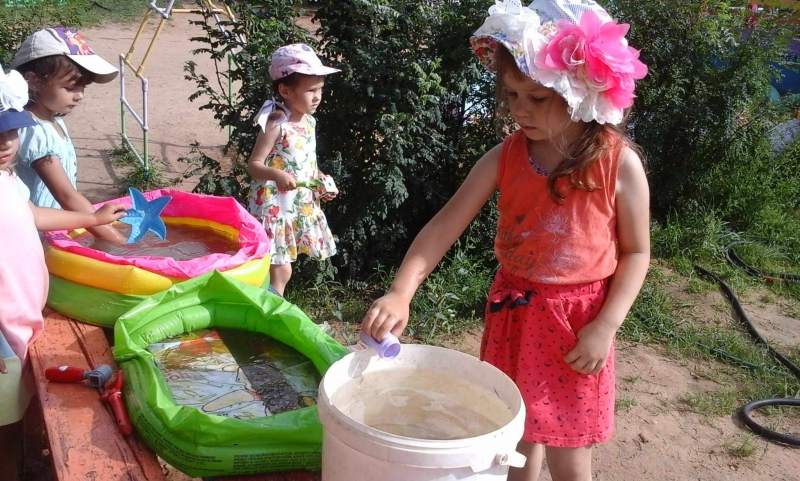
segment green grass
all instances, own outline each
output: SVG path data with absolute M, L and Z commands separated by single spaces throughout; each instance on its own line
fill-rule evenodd
M 124 172 L 115 182 L 119 188 L 121 193 L 127 193 L 128 187 L 134 187 L 142 192 L 172 186 L 176 183 L 175 182 L 165 178 L 162 172 L 166 169 L 163 161 L 152 156 L 150 158 L 150 162 L 149 169 L 146 171 L 143 166 L 132 152 L 124 147 L 119 147 L 108 152 L 114 166 L 123 168 Z
M 701 280 L 695 277 L 689 279 L 686 287 L 685 292 L 692 294 L 701 294 L 712 290 L 712 286 L 708 283 Z
M 473 325 L 482 323 L 488 294 L 493 278 L 494 268 L 475 261 L 468 253 L 470 248 L 468 239 L 465 244 L 457 244 L 451 254 L 420 288 L 411 305 L 411 316 L 409 327 L 411 333 L 429 341 L 440 335 L 447 335 L 461 331 Z M 389 284 L 388 276 L 384 283 Z
M 638 401 L 633 398 L 623 396 L 616 398 L 615 405 L 615 413 L 623 413 L 628 412 L 638 405 Z
M 69 3 L 86 4 L 85 14 L 82 18 L 85 26 L 95 26 L 105 22 L 126 23 L 140 20 L 145 12 L 148 2 L 144 1 L 106 0 L 98 0 L 94 1 L 84 0 L 67 0 Z M 161 2 L 161 6 L 165 6 L 167 2 Z
M 646 343 L 668 338 L 670 333 L 674 332 L 674 319 L 672 315 L 672 300 L 669 294 L 663 287 L 666 282 L 658 269 L 651 267 L 646 281 L 633 308 L 631 313 L 619 332 L 621 338 L 627 340 Z
M 643 407 L 653 416 L 657 416 L 667 414 L 671 412 L 674 408 L 668 399 L 660 398 L 656 399 L 656 404 L 650 404 Z
M 689 407 L 691 411 L 706 417 L 720 417 L 728 415 L 733 412 L 743 404 L 737 389 L 721 389 L 723 390 L 700 394 L 690 394 L 685 396 L 683 400 Z
M 373 297 L 377 297 L 377 292 L 364 286 L 351 283 L 346 286 L 331 280 L 315 282 L 293 280 L 287 287 L 285 294 L 286 299 L 300 307 L 309 317 L 313 321 L 319 324 L 328 323 L 335 326 L 329 334 L 336 339 L 346 345 L 352 345 L 358 341 L 357 336 L 359 325 Z
M 641 379 L 641 376 L 635 375 L 637 376 L 629 376 L 625 378 L 624 379 L 624 380 L 632 385 L 634 385 L 638 383 Z
M 5 22 L 13 22 L 33 16 L 40 19 L 43 26 L 50 26 L 49 18 L 68 20 L 67 26 L 76 28 L 96 26 L 106 22 L 127 23 L 140 20 L 144 13 L 149 3 L 143 0 L 137 1 L 113 0 L 53 0 L 26 0 L 26 6 L 10 6 L 10 0 L 0 0 L 0 19 Z M 21 4 L 20 0 L 15 1 Z
M 800 317 L 800 283 L 772 282 L 748 275 L 744 270 L 730 264 L 726 257 L 727 247 L 736 241 L 735 252 L 747 263 L 767 274 L 800 272 L 800 218 L 780 210 L 763 212 L 761 217 L 751 224 L 749 232 L 737 233 L 714 213 L 707 212 L 672 220 L 653 229 L 654 250 L 672 267 L 689 279 L 680 301 L 675 302 L 668 293 L 675 287 L 651 276 L 628 320 L 631 325 L 625 327 L 622 336 L 665 345 L 675 358 L 708 361 L 705 377 L 723 387 L 706 392 L 686 395 L 684 399 L 689 409 L 706 417 L 730 416 L 749 401 L 773 397 L 800 398 L 800 382 L 775 360 L 763 346 L 755 344 L 737 319 L 732 318 L 731 308 L 727 302 L 709 301 L 709 292 L 720 290 L 717 284 L 694 274 L 692 265 L 700 265 L 720 276 L 733 290 L 744 305 L 778 305 L 785 316 Z M 778 423 L 784 416 L 795 417 L 800 416 L 797 408 L 771 409 L 761 411 L 769 417 L 768 423 Z M 753 448 L 748 439 L 726 446 L 731 455 L 745 457 L 752 454 Z M 800 345 L 777 348 L 795 364 L 800 363 Z M 702 313 L 714 316 L 712 322 L 697 317 Z M 704 296 L 706 304 L 704 310 L 697 309 Z M 718 294 L 712 299 L 722 299 Z M 653 333 L 646 337 L 643 332 Z
M 458 244 L 437 270 L 433 272 L 420 288 L 410 306 L 410 316 L 407 334 L 427 343 L 440 343 L 442 338 L 483 322 L 483 315 L 488 291 L 492 281 L 493 269 L 480 262 L 474 262 L 468 254 L 466 241 L 464 245 Z M 378 269 L 374 284 L 351 282 L 346 285 L 330 280 L 308 280 L 290 283 L 286 295 L 287 299 L 299 306 L 316 322 L 337 321 L 353 324 L 360 323 L 371 303 L 387 290 L 395 274 L 394 270 Z
M 730 305 L 718 293 L 719 285 L 695 274 L 693 266 L 700 265 L 722 277 L 740 297 L 740 302 L 753 288 L 768 289 L 768 294 L 759 294 L 753 302 L 771 303 L 782 302 L 791 315 L 800 312 L 798 297 L 800 286 L 783 283 L 765 283 L 763 279 L 754 278 L 727 262 L 724 246 L 742 238 L 711 213 L 653 227 L 653 251 L 680 275 L 672 278 L 660 268 L 652 268 L 638 298 L 619 335 L 623 340 L 663 345 L 679 363 L 704 361 L 709 367 L 703 375 L 719 385 L 719 389 L 697 394 L 686 394 L 683 399 L 690 410 L 707 417 L 730 416 L 744 404 L 755 399 L 774 397 L 800 397 L 800 382 L 786 372 L 763 347 L 755 344 L 738 321 L 732 318 Z M 749 263 L 769 272 L 798 272 L 794 257 L 775 245 L 750 243 L 737 245 L 737 253 Z M 796 363 L 800 362 L 800 349 L 781 348 L 784 354 Z M 764 411 L 773 415 L 799 416 L 795 409 Z M 715 319 L 701 319 L 699 315 L 710 315 Z M 701 303 L 706 310 L 700 310 Z
M 666 286 L 648 278 L 644 287 L 630 315 L 619 334 L 622 339 L 645 343 L 655 343 L 663 345 L 677 358 L 698 359 L 735 366 L 734 375 L 721 375 L 717 381 L 724 383 L 735 383 L 738 403 L 760 397 L 786 396 L 791 397 L 800 395 L 800 383 L 792 378 L 777 373 L 784 371 L 762 346 L 753 343 L 738 322 L 732 319 L 722 326 L 708 325 L 691 319 L 687 322 L 677 322 L 682 316 L 680 309 L 676 308 Z M 704 407 L 713 404 L 717 414 L 724 412 L 731 413 L 733 404 L 725 400 L 730 396 L 722 391 L 710 395 L 715 401 L 705 403 L 698 399 L 689 404 L 708 414 L 712 409 Z M 800 363 L 800 358 L 796 348 L 783 354 Z M 758 368 L 754 369 L 743 367 L 743 362 Z
M 732 439 L 724 442 L 723 446 L 728 454 L 737 458 L 748 458 L 754 455 L 758 449 L 753 435 L 748 433 L 740 433 Z
M 360 323 L 370 302 L 369 296 L 370 290 L 363 290 L 352 284 L 346 286 L 334 281 L 328 281 L 316 283 L 308 282 L 293 282 L 289 283 L 286 292 L 286 299 L 302 308 L 311 319 L 318 323 L 334 321 L 355 324 Z

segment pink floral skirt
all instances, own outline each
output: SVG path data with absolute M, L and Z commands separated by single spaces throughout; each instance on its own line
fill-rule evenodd
M 579 374 L 564 361 L 564 357 L 577 345 L 576 333 L 596 317 L 606 298 L 608 280 L 566 286 L 536 283 L 507 273 L 501 268 L 497 274 L 490 293 L 480 356 L 514 380 L 521 392 L 527 411 L 524 441 L 550 446 L 574 448 L 607 441 L 613 433 L 615 396 L 614 349 L 613 342 L 605 368 L 595 376 Z

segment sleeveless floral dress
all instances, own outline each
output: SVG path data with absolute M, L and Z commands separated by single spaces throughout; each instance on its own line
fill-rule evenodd
M 334 255 L 336 251 L 334 238 L 328 226 L 326 218 L 312 190 L 302 187 L 286 192 L 279 192 L 275 182 L 254 180 L 251 184 L 248 200 L 248 209 L 251 214 L 261 221 L 271 241 L 271 264 L 280 265 L 295 262 L 299 253 L 322 260 Z M 286 121 L 280 125 L 281 132 L 276 144 L 266 162 L 267 166 L 285 171 L 294 176 L 298 182 L 306 182 L 319 177 L 316 153 L 315 126 L 316 120 L 307 114 L 303 120 L 297 123 Z

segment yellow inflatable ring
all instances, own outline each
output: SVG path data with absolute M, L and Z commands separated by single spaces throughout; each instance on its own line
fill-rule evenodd
M 131 265 L 115 265 L 54 248 L 48 248 L 45 253 L 45 258 L 50 274 L 72 282 L 121 294 L 142 295 L 151 295 L 167 289 L 177 283 L 188 279 L 162 275 Z M 270 260 L 268 255 L 260 259 L 255 259 L 235 268 L 221 272 L 230 277 L 255 286 L 262 286 L 269 274 Z
M 217 253 L 182 262 L 169 257 L 126 257 L 113 255 L 83 246 L 75 239 L 83 230 L 69 232 L 63 231 L 47 233 L 46 238 L 49 245 L 45 252 L 45 259 L 51 275 L 51 290 L 48 303 L 56 310 L 88 323 L 112 326 L 123 310 L 142 298 L 162 292 L 179 283 L 216 270 L 228 277 L 259 287 L 266 285 L 269 277 L 269 240 L 261 224 L 254 218 L 233 198 L 208 196 L 171 190 L 158 190 L 143 194 L 149 200 L 164 196 L 173 197 L 161 214 L 165 223 L 207 227 L 226 237 L 239 243 L 240 249 L 234 254 Z M 110 200 L 130 206 L 130 198 Z M 89 298 L 94 305 L 85 305 Z

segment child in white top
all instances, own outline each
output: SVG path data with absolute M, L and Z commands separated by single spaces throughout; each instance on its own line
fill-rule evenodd
M 94 211 L 92 203 L 77 191 L 77 155 L 63 119 L 83 100 L 86 86 L 92 83 L 108 83 L 116 77 L 118 70 L 93 52 L 78 33 L 71 29 L 59 27 L 40 30 L 28 36 L 13 59 L 12 66 L 23 75 L 30 88 L 31 98 L 26 108 L 33 116 L 35 124 L 19 130 L 20 145 L 18 175 L 31 191 L 31 201 L 38 206 L 90 213 Z M 96 237 L 115 243 L 124 243 L 126 238 L 110 225 L 90 229 Z

